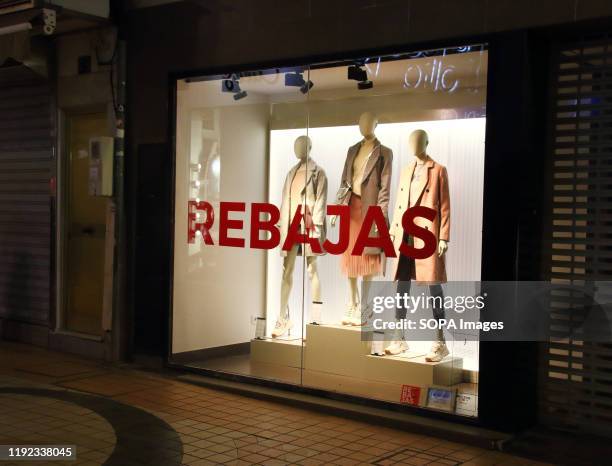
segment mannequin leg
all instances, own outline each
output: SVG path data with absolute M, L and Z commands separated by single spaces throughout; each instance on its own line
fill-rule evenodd
M 355 279 L 355 283 L 356 293 L 352 315 L 348 320 L 350 325 L 357 326 L 361 326 L 367 321 L 368 315 L 368 298 L 372 280 L 375 275 L 363 275 L 361 283 L 361 294 L 359 294 L 357 283 L 357 279 Z
M 281 290 L 281 294 L 279 318 L 289 318 L 287 306 L 293 283 L 293 275 L 298 248 L 294 246 L 283 259 L 283 268 Z
M 298 247 L 294 246 L 283 259 L 283 267 L 281 287 L 280 305 L 280 309 L 272 335 L 273 338 L 280 336 L 289 331 L 291 325 L 289 319 L 288 302 L 293 283 L 293 274 L 297 255 Z
M 433 362 L 438 362 L 443 360 L 449 353 L 445 340 L 443 329 L 437 329 L 436 341 L 432 343 L 431 351 L 426 356 L 426 361 Z M 442 288 L 439 284 L 430 286 L 430 295 L 436 298 L 434 301 L 433 316 L 439 323 L 440 319 L 445 319 L 445 313 L 443 303 L 444 297 Z
M 411 280 L 402 280 L 397 282 L 397 292 L 401 297 L 405 294 L 409 295 L 411 288 Z M 406 318 L 407 313 L 407 309 L 401 305 L 396 308 L 395 314 L 396 322 Z
M 397 286 L 396 291 L 399 296 L 410 295 L 411 287 L 412 269 L 414 264 L 412 259 L 402 255 L 399 260 L 396 277 L 397 281 Z M 396 355 L 408 350 L 408 344 L 405 340 L 405 334 L 404 330 L 397 329 L 393 333 L 390 343 L 385 349 L 385 353 L 391 355 Z M 400 304 L 395 311 L 395 319 L 397 323 L 406 318 L 408 310 Z
M 366 321 L 369 315 L 369 297 L 373 279 L 375 275 L 363 275 L 361 285 L 360 308 L 360 315 L 362 323 Z
M 442 302 L 440 306 L 435 305 L 433 309 L 433 317 L 439 322 L 440 320 L 445 318 L 445 312 L 443 304 L 444 297 L 443 290 L 441 285 L 437 284 L 438 285 L 430 285 L 430 295 L 436 298 L 434 302 L 436 305 L 439 297 Z M 442 329 L 437 329 L 437 341 L 441 342 L 445 342 L 444 333 Z
M 344 315 L 342 319 L 342 325 L 352 325 L 354 317 L 355 309 L 357 309 L 359 300 L 359 291 L 358 286 L 357 277 L 348 277 L 349 291 L 349 303 Z
M 349 277 L 349 302 L 352 307 L 356 307 L 359 300 L 358 278 L 356 277 Z
M 307 271 L 309 278 L 311 289 L 311 305 L 308 313 L 310 322 L 316 324 L 322 323 L 322 304 L 321 287 L 317 265 L 317 256 L 309 256 L 307 259 Z
M 405 331 L 402 329 L 395 329 L 392 334 L 389 343 L 385 348 L 385 354 L 390 355 L 398 355 L 408 350 L 409 348 L 406 338 Z M 396 290 L 397 294 L 402 296 L 405 294 L 410 294 L 411 286 L 411 281 L 409 280 L 403 280 L 398 282 Z M 401 304 L 395 309 L 395 319 L 397 323 L 401 322 L 406 317 L 408 309 L 407 309 Z
M 317 265 L 317 256 L 308 256 L 307 259 L 307 270 L 310 282 L 311 288 L 311 300 L 314 302 L 321 302 L 321 288 Z

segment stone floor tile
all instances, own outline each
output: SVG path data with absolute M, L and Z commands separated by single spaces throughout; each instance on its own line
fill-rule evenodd
M 69 441 L 77 445 L 78 460 L 74 464 L 97 465 L 119 450 L 116 432 L 130 432 L 124 437 L 140 445 L 142 452 L 128 451 L 122 461 L 122 466 L 143 466 L 148 456 L 156 455 L 170 466 L 186 465 L 197 466 L 220 464 L 243 466 L 250 464 L 278 465 L 285 464 L 320 464 L 344 466 L 359 464 L 405 464 L 412 465 L 429 464 L 473 466 L 495 464 L 516 465 L 537 464 L 523 459 L 419 434 L 410 433 L 295 407 L 183 383 L 158 374 L 89 361 L 37 348 L 0 342 L 0 386 L 54 389 L 54 396 L 33 396 L 24 391 L 0 395 L 0 438 L 15 442 L 62 443 Z M 126 414 L 113 417 L 112 425 L 92 407 L 100 402 L 114 405 L 113 410 Z M 86 401 L 77 403 L 55 396 L 55 392 L 67 393 Z M 134 422 L 140 416 L 149 416 L 152 428 Z

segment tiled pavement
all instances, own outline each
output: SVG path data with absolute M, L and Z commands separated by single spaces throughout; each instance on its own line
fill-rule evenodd
M 128 367 L 110 366 L 29 346 L 0 342 L 0 444 L 73 444 L 77 446 L 77 461 L 45 464 L 112 465 L 127 466 L 140 464 L 169 466 L 182 464 L 195 466 L 217 464 L 240 465 L 260 464 L 267 465 L 347 465 L 364 464 L 387 465 L 528 465 L 543 464 L 501 453 L 334 416 L 192 385 L 159 375 L 142 372 Z M 40 465 L 46 463 L 19 461 L 15 465 Z

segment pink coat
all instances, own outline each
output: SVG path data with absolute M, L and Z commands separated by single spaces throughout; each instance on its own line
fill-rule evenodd
M 407 207 L 424 206 L 436 210 L 437 214 L 433 222 L 419 216 L 415 220 L 415 224 L 433 232 L 436 238 L 436 244 L 441 240 L 450 241 L 450 199 L 447 169 L 430 158 L 424 163 L 427 173 L 420 177 L 417 189 L 418 196 L 411 200 L 408 206 L 409 193 L 411 180 L 416 166 L 416 160 L 405 167 L 401 173 L 396 202 L 390 232 L 397 258 L 393 260 L 391 272 L 393 279 L 397 279 L 397 267 L 400 254 L 399 248 L 403 239 L 403 228 L 401 222 L 402 217 Z M 445 283 L 447 280 L 445 264 L 445 257 L 439 258 L 436 247 L 436 252 L 428 258 L 415 260 L 415 274 L 414 278 L 417 282 L 434 283 Z M 423 248 L 423 241 L 415 236 L 413 245 L 417 248 Z

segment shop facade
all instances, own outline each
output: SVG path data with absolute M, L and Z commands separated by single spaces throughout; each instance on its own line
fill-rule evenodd
M 370 300 L 378 282 L 397 287 L 397 280 L 425 284 L 424 295 L 436 297 L 448 282 L 548 280 L 548 240 L 550 160 L 549 87 L 560 30 L 460 31 L 448 38 L 425 35 L 410 41 L 366 31 L 352 43 L 335 40 L 326 45 L 320 34 L 306 34 L 300 47 L 283 22 L 277 32 L 287 39 L 256 50 L 235 38 L 236 9 L 224 19 L 183 4 L 135 12 L 128 20 L 133 31 L 141 31 L 163 17 L 169 22 L 167 40 L 157 48 L 130 36 L 128 138 L 131 161 L 128 167 L 132 252 L 131 263 L 132 354 L 159 354 L 170 367 L 234 380 L 311 393 L 507 431 L 520 430 L 538 422 L 541 408 L 544 343 L 479 341 L 478 337 L 432 331 L 429 338 L 411 341 L 395 329 L 374 332 L 367 322 L 374 314 Z M 400 239 L 404 211 L 418 205 L 433 209 L 437 220 L 417 219 L 415 225 L 434 235 L 432 259 L 392 257 L 402 242 L 420 249 L 428 240 L 427 232 Z M 206 39 L 228 33 L 224 56 L 202 51 Z M 213 20 L 217 31 L 198 29 Z M 248 32 L 267 36 L 270 32 L 256 31 L 247 23 Z M 433 308 L 430 320 L 444 318 Z
M 372 301 L 378 287 L 391 284 L 404 263 L 372 246 L 356 254 L 357 238 L 373 228 L 381 230 L 377 240 L 392 244 L 391 236 L 398 236 L 406 206 L 433 206 L 439 220 L 420 219 L 419 225 L 435 234 L 435 247 L 449 247 L 441 258 L 414 261 L 415 280 L 427 281 L 428 296 L 449 281 L 480 281 L 486 116 L 487 45 L 472 44 L 461 47 L 263 70 L 229 71 L 221 75 L 185 78 L 176 80 L 175 217 L 172 310 L 171 363 L 206 370 L 421 407 L 437 405 L 455 413 L 455 398 L 467 400 L 458 412 L 477 417 L 478 340 L 461 341 L 432 331 L 430 340 L 406 342 L 405 330 L 368 326 L 375 313 L 395 324 L 395 318 L 383 316 Z M 366 222 L 367 205 L 378 207 L 379 223 Z M 308 236 L 310 243 L 290 242 L 292 232 Z M 338 205 L 347 210 L 333 217 Z

